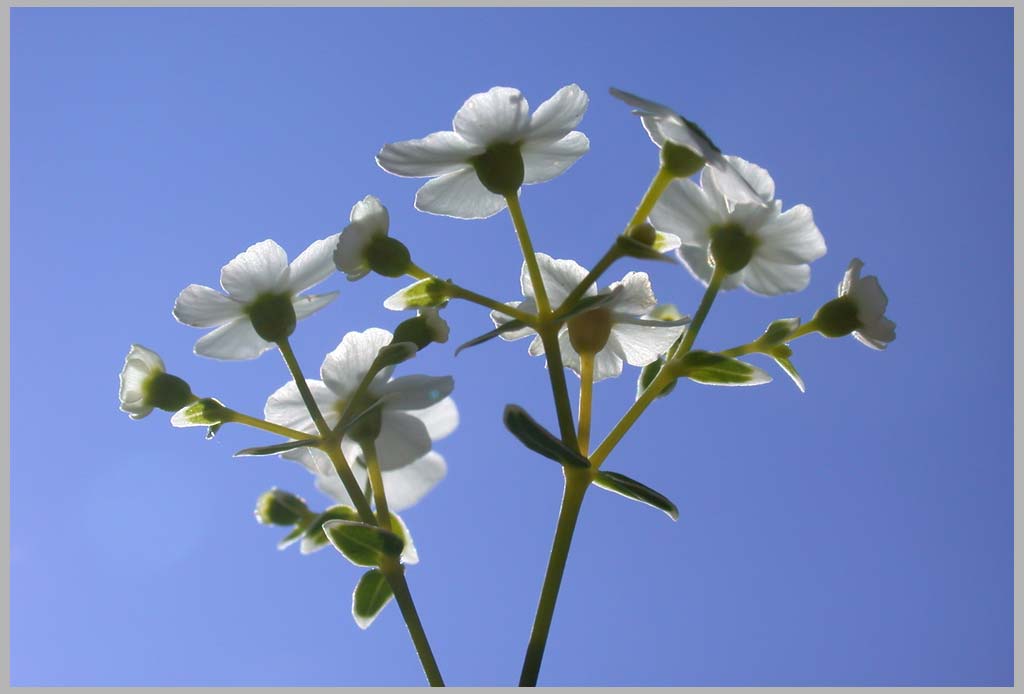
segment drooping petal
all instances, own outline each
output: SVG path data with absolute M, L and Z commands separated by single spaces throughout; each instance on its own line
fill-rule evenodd
M 743 271 L 743 284 L 750 290 L 756 293 L 770 296 L 784 293 L 802 291 L 810 282 L 810 267 L 806 264 L 787 264 L 775 262 L 755 256 Z
M 527 141 L 520 147 L 524 165 L 524 184 L 540 183 L 555 178 L 566 170 L 589 149 L 589 139 L 580 131 L 573 131 L 556 141 Z
M 238 255 L 221 269 L 221 286 L 233 298 L 239 301 L 248 302 L 265 292 L 280 292 L 288 290 L 289 268 L 286 252 L 273 240 L 267 239 L 251 246 L 245 251 Z
M 298 293 L 310 288 L 324 280 L 336 269 L 333 260 L 333 253 L 339 242 L 339 234 L 334 234 L 326 238 L 314 242 L 308 247 L 290 264 L 289 269 L 288 289 L 293 293 Z
M 589 96 L 576 84 L 570 84 L 558 90 L 554 95 L 539 106 L 532 115 L 529 126 L 528 140 L 559 140 L 569 134 L 580 122 L 588 106 Z
M 895 340 L 895 323 L 882 315 L 872 323 L 863 326 L 859 329 L 853 332 L 854 337 L 863 344 L 872 348 L 879 350 L 885 349 L 888 343 Z
M 456 133 L 471 143 L 486 146 L 498 142 L 514 142 L 523 138 L 530 124 L 529 105 L 526 99 L 518 89 L 507 87 L 494 87 L 486 92 L 472 95 L 457 112 L 453 121 L 453 128 Z
M 751 203 L 761 205 L 767 205 L 772 198 L 763 196 L 757 189 L 754 182 L 750 181 L 735 165 L 723 156 L 709 158 L 711 173 L 724 195 L 730 200 L 740 203 Z M 759 178 L 758 182 L 764 183 Z
M 428 434 L 432 440 L 436 441 L 447 436 L 453 432 L 459 423 L 459 415 L 458 410 L 452 398 L 445 398 L 431 407 L 410 412 L 411 415 L 419 419 L 426 427 Z
M 613 347 L 618 347 L 621 355 L 628 363 L 634 366 L 644 366 L 654 361 L 662 354 L 666 353 L 678 336 L 685 330 L 685 326 L 645 326 L 626 323 L 615 323 L 612 330 Z
M 480 182 L 475 171 L 471 166 L 430 180 L 417 191 L 414 205 L 419 211 L 463 219 L 482 219 L 492 216 L 506 207 L 505 199 L 487 190 Z
M 436 452 L 430 452 L 399 470 L 389 471 L 382 471 L 383 484 L 390 510 L 401 511 L 414 505 L 419 501 L 445 477 L 447 468 L 444 458 Z
M 273 348 L 274 344 L 262 339 L 255 331 L 248 317 L 241 317 L 219 327 L 203 336 L 195 343 L 194 350 L 195 354 L 212 358 L 226 360 L 242 360 L 255 359 L 264 352 Z
M 542 280 L 552 307 L 558 307 L 575 287 L 587 276 L 587 270 L 574 261 L 565 259 L 555 259 L 543 253 L 535 253 Z M 527 264 L 524 262 L 521 271 L 521 289 L 524 296 L 531 299 L 535 299 L 534 288 Z M 584 296 L 594 295 L 597 291 L 595 287 L 591 285 Z
M 432 449 L 432 443 L 425 424 L 419 419 L 404 412 L 385 410 L 381 416 L 381 427 L 380 434 L 376 441 L 378 459 L 382 470 L 395 470 L 403 467 L 424 455 Z
M 484 152 L 485 147 L 470 142 L 453 131 L 434 132 L 424 138 L 411 140 L 385 145 L 376 156 L 377 164 L 387 172 L 404 177 L 423 177 L 443 175 L 462 169 L 471 158 Z
M 309 294 L 305 295 L 300 295 L 293 297 L 292 301 L 297 321 L 305 318 L 328 305 L 338 297 L 339 293 L 338 290 L 324 294 L 314 295 Z
M 646 115 L 641 115 L 641 122 L 651 140 L 660 148 L 667 141 L 679 146 L 685 147 L 706 160 L 710 150 L 707 142 L 691 129 L 678 117 L 667 118 L 658 116 Z
M 620 281 L 614 282 L 608 287 L 608 291 L 615 291 L 618 287 L 622 287 L 613 299 L 604 307 L 610 310 L 638 316 L 646 313 L 657 305 L 656 299 L 647 273 L 643 272 L 630 272 Z
M 853 284 L 849 294 L 857 306 L 858 319 L 864 324 L 870 324 L 875 322 L 883 316 L 889 301 L 876 276 L 872 275 L 859 279 Z
M 264 416 L 266 420 L 285 427 L 315 434 L 316 428 L 295 382 L 289 381 L 274 392 L 268 399 L 264 408 Z M 336 422 L 338 415 L 336 409 L 337 398 L 323 382 L 318 380 L 307 380 L 307 384 L 319 408 L 332 427 Z
M 451 376 L 437 377 L 422 375 L 411 375 L 401 377 L 381 385 L 376 388 L 377 395 L 382 398 L 387 397 L 386 409 L 395 410 L 418 410 L 430 407 L 450 395 L 454 388 L 454 380 Z
M 757 231 L 757 236 L 761 241 L 756 250 L 757 255 L 771 261 L 783 263 L 809 263 L 823 256 L 827 252 L 823 236 L 814 222 L 811 209 L 805 205 L 800 204 L 772 218 Z
M 734 155 L 723 155 L 726 161 L 749 185 L 754 191 L 759 199 L 748 202 L 759 202 L 773 200 L 775 196 L 775 182 L 765 168 Z M 715 175 L 715 168 L 712 166 L 711 175 Z
M 392 335 L 389 331 L 378 328 L 371 328 L 362 332 L 350 332 L 345 335 L 339 345 L 325 357 L 320 370 L 322 380 L 338 398 L 345 399 L 353 393 L 364 376 L 368 372 L 380 349 L 391 343 Z
M 184 324 L 196 327 L 209 327 L 223 324 L 243 315 L 243 305 L 239 302 L 234 300 L 207 286 L 191 284 L 180 292 L 175 302 L 172 314 L 178 321 Z
M 663 193 L 650 214 L 650 221 L 656 230 L 672 234 L 680 238 L 683 244 L 696 245 L 706 245 L 709 240 L 709 228 L 724 221 L 724 213 L 712 201 L 704 190 L 691 181 L 678 179 L 673 181 Z

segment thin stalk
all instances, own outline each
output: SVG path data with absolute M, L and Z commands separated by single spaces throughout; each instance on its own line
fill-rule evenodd
M 330 429 L 324 419 L 303 375 L 299 364 L 287 338 L 277 343 L 283 357 L 311 417 L 321 436 L 325 437 L 330 433 Z
M 309 439 L 312 435 L 307 432 L 303 432 L 286 427 L 281 426 L 265 420 L 252 417 L 228 408 L 227 411 L 230 422 L 242 424 L 295 440 Z
M 404 575 L 404 567 L 396 560 L 390 557 L 382 561 L 380 568 L 385 577 L 388 581 L 404 619 L 428 682 L 433 687 L 441 687 L 445 686 L 443 678 L 435 659 Z
M 532 326 L 535 322 L 535 316 L 507 305 L 492 298 L 470 290 L 450 280 L 443 279 L 410 262 L 410 267 L 406 270 L 407 274 L 416 279 L 432 279 L 445 285 L 449 297 L 465 300 L 499 312 Z
M 581 381 L 579 397 L 578 418 L 578 431 L 579 451 L 584 456 L 588 456 L 590 441 L 593 382 L 595 354 L 591 353 L 581 352 L 580 356 L 581 364 Z
M 574 531 L 584 497 L 590 483 L 589 472 L 566 471 L 565 487 L 555 534 L 530 639 L 521 672 L 519 686 L 536 686 L 561 582 L 563 575 Z
M 659 168 L 657 173 L 652 180 L 633 216 L 627 225 L 626 231 L 639 224 L 645 221 L 651 211 L 664 191 L 675 177 L 663 168 Z
M 614 242 L 611 247 L 599 260 L 583 279 L 569 294 L 555 312 L 555 316 L 559 317 L 573 308 L 577 301 L 583 297 L 589 287 L 594 284 L 597 280 L 622 254 Z
M 367 464 L 374 499 L 377 511 L 378 525 L 383 528 L 390 531 L 392 529 L 381 471 L 374 440 L 368 437 L 360 442 Z
M 551 306 L 539 267 L 517 194 L 513 195 L 505 195 L 505 197 L 509 210 L 534 289 L 535 297 L 538 308 L 538 314 L 543 322 L 551 313 Z
M 693 319 L 687 328 L 684 338 L 678 349 L 670 355 L 670 359 L 686 354 L 691 348 L 706 318 L 719 291 L 722 282 L 726 275 L 720 269 L 716 268 L 713 273 L 711 279 Z

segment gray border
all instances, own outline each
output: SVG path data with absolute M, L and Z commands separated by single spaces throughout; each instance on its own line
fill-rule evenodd
M 4 109 L 7 125 L 0 140 L 7 165 L 3 171 L 2 201 L 4 217 L 0 230 L 3 246 L 0 256 L 0 275 L 8 279 L 0 291 L 5 300 L 0 303 L 0 323 L 7 337 L 0 341 L 0 376 L 8 396 L 0 405 L 0 440 L 9 441 L 2 455 L 7 464 L 0 469 L 0 486 L 10 492 L 11 265 L 10 248 L 10 9 L 21 7 L 293 7 L 283 2 L 234 0 L 207 1 L 189 0 L 164 0 L 147 4 L 117 0 L 73 2 L 54 0 L 12 2 L 5 0 L 1 31 L 4 41 L 2 79 Z M 621 0 L 561 0 L 554 2 L 539 0 L 485 0 L 474 2 L 453 0 L 419 3 L 400 0 L 377 0 L 373 2 L 343 2 L 324 0 L 303 0 L 301 7 L 364 6 L 402 7 L 450 7 L 483 6 L 520 7 L 672 7 L 676 6 L 811 7 L 1008 7 L 1014 8 L 1014 114 L 1023 113 L 1021 84 L 1024 79 L 1024 51 L 1019 40 L 1024 28 L 1024 17 L 1016 0 L 977 3 L 922 0 L 898 3 L 867 0 L 825 4 L 818 0 L 775 2 L 763 0 L 722 0 L 715 2 L 668 0 L 628 3 Z M 1024 283 L 1018 282 L 1018 274 L 1024 267 L 1024 245 L 1016 243 L 1016 232 L 1024 218 L 1022 210 L 1022 139 L 1014 137 L 1014 285 L 1013 289 L 1014 361 L 1024 350 L 1024 330 L 1021 319 L 1024 314 Z M 0 516 L 0 547 L 4 556 L 2 618 L 7 627 L 0 662 L 3 675 L 0 685 L 4 691 L 29 687 L 10 687 L 10 502 Z M 1019 637 L 1024 609 L 1017 598 L 1019 583 L 1018 559 L 1024 518 L 1014 503 L 1014 675 L 1019 669 L 1024 648 Z M 1024 373 L 1013 368 L 1014 497 L 1020 496 L 1024 486 L 1018 473 L 1022 449 L 1015 432 L 1024 427 L 1021 397 L 1024 392 Z M 680 687 L 657 687 L 665 691 L 747 692 L 787 692 L 794 688 L 780 687 Z M 158 692 L 170 689 L 194 689 L 219 693 L 250 691 L 248 687 L 137 687 L 139 691 Z M 639 688 L 617 687 L 559 687 L 560 691 L 630 692 Z M 900 687 L 919 691 L 974 692 L 977 687 Z M 499 692 L 513 687 L 456 687 L 462 691 Z M 850 692 L 898 690 L 894 687 L 843 687 Z M 302 687 L 304 692 L 329 692 L 338 689 L 361 689 L 356 687 Z M 375 687 L 373 691 L 396 692 L 414 692 L 417 687 Z M 30 687 L 37 692 L 62 692 L 72 687 Z M 103 693 L 110 687 L 75 687 L 73 691 Z M 260 691 L 286 693 L 290 687 L 261 687 Z M 833 687 L 808 687 L 803 689 L 815 691 Z

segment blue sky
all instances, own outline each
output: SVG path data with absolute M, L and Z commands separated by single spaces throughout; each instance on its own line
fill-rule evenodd
M 612 84 L 675 106 L 706 128 L 724 149 L 767 167 L 785 204 L 808 203 L 829 246 L 804 293 L 766 300 L 741 290 L 720 296 L 697 345 L 709 350 L 751 340 L 775 317 L 809 316 L 831 296 L 851 256 L 860 256 L 887 291 L 899 338 L 882 354 L 847 339 L 803 338 L 793 358 L 809 385 L 804 395 L 767 362 L 775 382 L 755 389 L 719 389 L 687 383 L 653 407 L 605 465 L 659 489 L 679 504 L 680 521 L 596 489 L 587 495 L 539 683 L 553 685 L 1005 685 L 1012 684 L 1012 435 L 1011 431 L 1012 13 L 1011 9 L 498 9 L 136 10 L 15 8 L 11 14 L 12 270 L 11 685 L 405 685 L 423 681 L 398 611 L 391 605 L 367 633 L 357 630 L 347 610 L 358 571 L 330 549 L 309 557 L 273 548 L 281 532 L 254 523 L 253 502 L 267 487 L 280 486 L 326 506 L 300 467 L 278 459 L 232 459 L 233 451 L 273 440 L 251 430 L 227 429 L 210 442 L 197 430 L 173 430 L 162 413 L 134 423 L 116 409 L 116 375 L 131 342 L 152 347 L 197 390 L 253 414 L 288 376 L 274 352 L 250 362 L 220 363 L 190 355 L 199 331 L 174 323 L 173 299 L 187 283 L 216 284 L 220 266 L 253 242 L 273 237 L 292 255 L 343 226 L 353 203 L 372 192 L 390 208 L 393 229 L 421 266 L 501 299 L 517 299 L 520 256 L 507 214 L 476 222 L 428 216 L 411 207 L 417 182 L 387 175 L 372 160 L 380 145 L 445 129 L 464 98 L 495 85 L 516 86 L 536 105 L 572 81 L 592 96 L 582 128 L 592 150 L 560 179 L 524 189 L 523 204 L 538 250 L 592 264 L 621 229 L 657 167 L 657 152 L 627 108 L 606 94 Z M 523 343 L 492 343 L 453 357 L 453 346 L 489 328 L 485 311 L 460 303 L 447 309 L 453 341 L 426 351 L 406 373 L 454 374 L 461 427 L 437 446 L 449 463 L 448 479 L 405 515 L 423 560 L 407 576 L 448 683 L 502 685 L 516 682 L 542 578 L 562 486 L 557 467 L 519 447 L 500 424 L 503 405 L 518 402 L 554 429 L 546 375 Z M 398 324 L 380 302 L 403 284 L 375 276 L 352 285 L 336 274 L 321 286 L 343 292 L 337 303 L 302 324 L 292 340 L 308 374 L 348 331 Z M 701 288 L 679 267 L 619 263 L 605 283 L 634 268 L 649 271 L 658 297 L 692 313 Z M 595 434 L 604 434 L 633 399 L 636 369 L 596 387 Z

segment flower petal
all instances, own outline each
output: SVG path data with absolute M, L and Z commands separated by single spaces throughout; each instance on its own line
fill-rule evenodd
M 486 92 L 475 94 L 466 101 L 456 114 L 453 121 L 453 128 L 456 133 L 471 143 L 486 146 L 498 142 L 514 142 L 522 139 L 530 124 L 529 107 L 527 100 L 518 89 L 507 87 L 494 87 Z
M 810 283 L 810 267 L 806 264 L 788 264 L 773 262 L 755 255 L 743 272 L 743 284 L 753 292 L 765 295 L 778 295 L 783 293 L 801 291 Z
M 730 167 L 735 170 L 754 191 L 759 199 L 749 202 L 759 202 L 773 200 L 775 196 L 775 182 L 765 168 L 734 155 L 724 155 L 724 158 Z M 712 167 L 711 174 L 715 175 L 715 169 Z
M 226 360 L 243 360 L 254 359 L 266 351 L 273 348 L 274 344 L 262 339 L 255 331 L 248 317 L 241 317 L 219 327 L 203 336 L 195 343 L 194 350 L 195 354 L 212 358 Z
M 706 286 L 709 284 L 713 272 L 713 268 L 708 259 L 708 246 L 701 246 L 683 245 L 676 251 L 677 255 L 690 272 L 692 276 Z M 720 288 L 726 290 L 734 289 L 742 283 L 743 271 L 725 277 Z
M 854 337 L 863 344 L 878 350 L 885 349 L 888 343 L 895 340 L 895 323 L 883 316 L 871 324 L 865 325 L 859 329 L 853 332 Z
M 172 314 L 178 322 L 195 327 L 209 327 L 223 324 L 243 315 L 243 305 L 209 287 L 195 284 L 191 284 L 180 292 L 175 302 Z
M 386 410 L 420 410 L 435 405 L 448 396 L 454 390 L 454 380 L 451 376 L 437 377 L 422 375 L 409 375 L 385 383 L 376 388 L 376 394 L 382 398 L 387 397 Z
M 644 272 L 630 272 L 620 281 L 614 282 L 608 287 L 608 291 L 613 291 L 618 287 L 623 287 L 605 308 L 618 312 L 638 316 L 646 313 L 657 305 L 657 301 L 654 295 L 648 275 Z
M 838 287 L 838 296 L 843 296 L 849 294 L 852 288 L 860 280 L 860 272 L 864 265 L 863 261 L 855 257 L 851 261 Z
M 778 215 L 773 215 L 756 233 L 761 242 L 756 251 L 757 255 L 771 261 L 794 264 L 811 262 L 823 256 L 827 252 L 823 236 L 814 222 L 811 209 L 807 206 L 800 204 Z
M 459 421 L 459 413 L 453 399 L 449 397 L 444 399 L 432 406 L 424 409 L 410 412 L 411 415 L 423 422 L 431 439 L 436 441 L 449 435 L 457 428 Z
M 453 131 L 434 132 L 424 138 L 411 140 L 385 145 L 376 156 L 377 164 L 387 172 L 404 177 L 429 177 L 442 175 L 464 168 L 469 159 L 483 153 L 485 147 L 469 142 Z
M 480 182 L 475 171 L 471 166 L 460 170 L 446 174 L 427 182 L 416 192 L 415 203 L 416 209 L 428 213 L 464 219 L 482 219 L 492 216 L 506 207 L 506 203 L 503 197 L 490 192 Z
M 394 470 L 404 467 L 429 452 L 433 446 L 425 424 L 419 419 L 407 413 L 385 410 L 381 417 L 381 430 L 376 442 L 378 458 L 382 470 Z
M 566 259 L 555 259 L 545 253 L 535 253 L 542 280 L 552 307 L 558 307 L 575 287 L 587 276 L 587 270 L 574 261 Z M 530 299 L 535 299 L 534 288 L 527 264 L 524 262 L 521 271 L 521 289 L 524 296 Z M 592 284 L 584 296 L 591 296 L 598 292 Z
M 716 224 L 721 224 L 725 217 L 724 211 L 714 204 L 706 191 L 689 180 L 676 179 L 666 189 L 650 214 L 650 221 L 656 230 L 672 234 L 680 238 L 683 244 L 703 245 L 709 242 L 709 229 Z
M 612 330 L 614 345 L 629 364 L 636 366 L 644 366 L 654 361 L 662 354 L 666 353 L 672 344 L 685 329 L 685 326 L 645 326 L 626 323 L 616 323 Z
M 519 329 L 501 333 L 500 336 L 503 340 L 510 341 L 517 340 L 535 333 L 534 329 L 528 326 L 525 326 Z M 520 301 L 505 302 L 508 306 L 519 309 L 525 312 L 533 314 L 537 313 L 535 302 L 531 299 Z M 506 314 L 497 311 L 491 310 L 490 317 L 496 328 L 514 320 Z
M 364 376 L 368 372 L 380 349 L 392 341 L 392 333 L 379 328 L 371 328 L 362 332 L 350 332 L 345 335 L 339 345 L 325 357 L 320 370 L 322 380 L 338 398 L 345 399 L 353 393 Z
M 313 434 L 317 431 L 296 383 L 290 380 L 274 392 L 268 399 L 264 408 L 264 418 L 268 421 L 293 429 Z M 336 422 L 339 414 L 334 410 L 338 399 L 321 380 L 307 380 L 307 384 L 319 408 L 332 427 Z
M 328 277 L 336 268 L 333 261 L 333 255 L 339 241 L 339 234 L 334 234 L 326 238 L 314 242 L 308 247 L 290 264 L 289 269 L 288 289 L 293 293 L 298 293 L 314 286 Z
M 389 507 L 393 511 L 401 511 L 414 505 L 420 500 L 445 477 L 447 468 L 444 458 L 435 452 L 430 452 L 397 471 L 382 471 L 383 484 Z
M 560 89 L 550 98 L 541 104 L 534 112 L 530 120 L 527 141 L 536 140 L 559 140 L 569 134 L 580 122 L 588 106 L 589 96 L 576 84 L 570 84 Z
M 234 299 L 244 302 L 251 301 L 262 293 L 283 291 L 287 289 L 289 269 L 286 252 L 273 240 L 267 239 L 251 246 L 245 251 L 238 255 L 221 269 L 221 286 Z
M 740 203 L 751 203 L 761 205 L 766 205 L 771 201 L 771 197 L 765 197 L 756 189 L 756 184 L 763 184 L 764 180 L 759 177 L 754 181 L 748 180 L 744 172 L 739 170 L 730 160 L 723 156 L 709 158 L 711 176 L 715 179 L 720 190 L 729 200 Z
M 532 184 L 551 180 L 565 171 L 580 157 L 589 150 L 589 141 L 585 135 L 578 131 L 573 131 L 558 141 L 525 142 L 521 148 L 521 152 L 524 164 L 524 184 Z
M 865 324 L 872 324 L 883 316 L 889 301 L 876 276 L 872 275 L 860 279 L 853 284 L 849 294 L 857 306 L 858 319 Z
M 292 298 L 292 302 L 296 316 L 296 320 L 300 320 L 311 315 L 329 304 L 338 297 L 339 291 L 335 291 L 324 294 L 314 295 L 300 295 Z
M 595 382 L 619 376 L 622 372 L 623 366 L 623 361 L 613 346 L 613 342 L 614 338 L 610 336 L 608 345 L 594 356 L 593 379 Z M 572 369 L 579 375 L 578 369 Z

